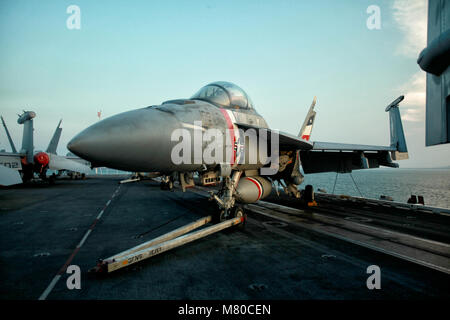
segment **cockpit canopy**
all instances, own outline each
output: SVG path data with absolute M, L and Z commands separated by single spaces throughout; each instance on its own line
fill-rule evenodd
M 207 85 L 201 88 L 191 99 L 203 100 L 219 106 L 221 107 L 239 109 L 253 109 L 253 104 L 249 96 L 245 92 L 245 91 L 238 86 L 232 83 L 223 81 L 219 81 Z

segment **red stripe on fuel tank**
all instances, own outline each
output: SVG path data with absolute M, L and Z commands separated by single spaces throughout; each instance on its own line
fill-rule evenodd
M 257 186 L 259 194 L 258 195 L 257 201 L 258 200 L 259 200 L 262 194 L 262 190 L 260 185 L 258 181 L 254 179 L 247 177 L 245 178 L 249 180 L 252 182 Z
M 232 153 L 230 163 L 232 166 L 235 162 L 236 157 L 235 150 L 235 142 L 234 125 L 232 122 L 230 117 L 225 109 L 220 108 L 220 110 L 224 116 L 227 123 L 228 128 L 232 145 Z

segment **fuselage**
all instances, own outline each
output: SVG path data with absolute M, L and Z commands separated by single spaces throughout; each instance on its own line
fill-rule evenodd
M 229 163 L 232 167 L 242 169 L 256 169 L 264 166 L 258 156 L 256 160 L 250 155 L 258 155 L 258 149 L 257 143 L 248 143 L 251 138 L 243 133 L 235 123 L 241 123 L 262 128 L 267 128 L 267 122 L 247 103 L 247 107 L 236 106 L 231 103 L 227 106 L 218 104 L 200 97 L 188 99 L 173 100 L 157 105 L 121 113 L 96 123 L 83 131 L 71 140 L 68 147 L 72 152 L 89 161 L 96 166 L 104 166 L 116 169 L 137 172 L 189 172 L 214 168 L 221 163 Z

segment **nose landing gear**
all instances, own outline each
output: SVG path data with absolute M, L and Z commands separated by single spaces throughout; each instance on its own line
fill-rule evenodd
M 211 192 L 211 200 L 215 200 L 219 207 L 219 212 L 213 216 L 213 222 L 218 223 L 231 219 L 236 218 L 240 218 L 244 221 L 236 226 L 243 228 L 245 223 L 246 217 L 243 207 L 240 205 L 236 205 L 236 189 L 242 173 L 241 171 L 235 171 L 231 177 L 224 177 L 222 187 L 217 193 Z
M 174 179 L 170 176 L 164 176 L 161 178 L 161 182 L 160 186 L 161 190 L 165 190 L 174 191 Z

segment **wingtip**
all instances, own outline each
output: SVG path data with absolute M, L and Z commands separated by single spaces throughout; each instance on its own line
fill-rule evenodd
M 393 108 L 398 107 L 398 106 L 404 99 L 404 95 L 402 95 L 400 96 L 388 105 L 385 110 L 387 112 L 391 110 Z
M 311 105 L 311 108 L 314 108 L 316 104 L 317 98 L 318 97 L 314 96 L 313 101 Z

